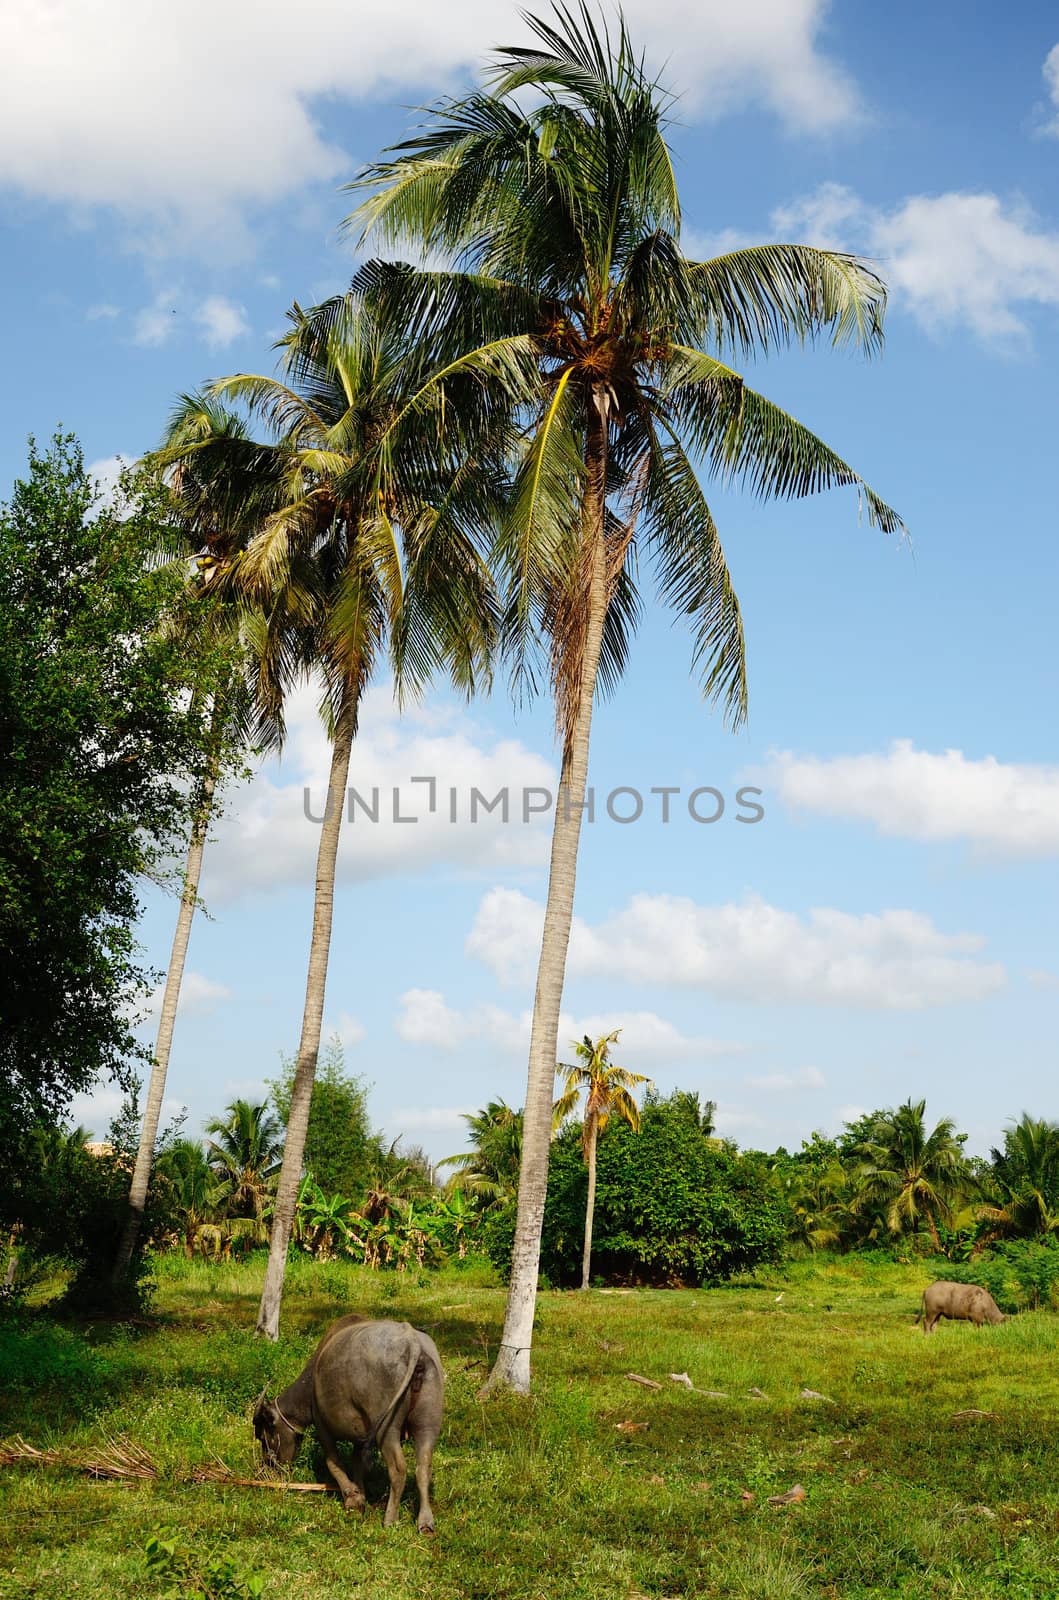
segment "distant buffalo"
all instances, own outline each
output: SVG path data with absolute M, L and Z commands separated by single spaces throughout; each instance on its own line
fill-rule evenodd
M 432 1453 L 441 1426 L 444 1379 L 439 1354 L 431 1337 L 408 1324 L 347 1316 L 334 1323 L 320 1342 L 300 1376 L 273 1401 L 261 1395 L 252 1422 L 267 1466 L 290 1465 L 309 1426 L 314 1425 L 329 1471 L 342 1493 L 345 1509 L 363 1511 L 365 1503 L 363 1476 L 365 1457 L 376 1442 L 389 1472 L 390 1490 L 383 1525 L 396 1523 L 406 1478 L 402 1438 L 410 1435 L 416 1447 L 416 1478 L 420 1502 L 418 1525 L 420 1532 L 433 1532 L 434 1520 L 429 1494 Z M 337 1440 L 354 1441 L 359 1447 L 350 1476 L 338 1456 Z
M 923 1294 L 921 1310 L 916 1319 L 923 1318 L 924 1334 L 932 1334 L 939 1319 L 968 1320 L 977 1328 L 984 1322 L 994 1326 L 1007 1320 L 987 1290 L 978 1285 L 938 1280 L 927 1288 Z

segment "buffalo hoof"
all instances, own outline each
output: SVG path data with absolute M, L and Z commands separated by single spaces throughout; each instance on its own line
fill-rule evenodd
M 363 1514 L 365 1507 L 365 1497 L 360 1491 L 353 1491 L 343 1496 L 343 1508 L 347 1511 Z
M 418 1532 L 422 1534 L 427 1534 L 431 1535 L 435 1533 L 435 1524 L 432 1516 L 425 1518 L 420 1518 L 417 1524 Z

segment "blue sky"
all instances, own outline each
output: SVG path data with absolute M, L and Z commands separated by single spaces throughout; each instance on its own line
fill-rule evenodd
M 847 0 L 633 0 L 629 24 L 681 96 L 673 136 L 690 252 L 778 236 L 832 244 L 874 256 L 892 288 L 885 355 L 871 364 L 823 349 L 761 363 L 752 380 L 824 436 L 906 517 L 911 548 L 860 526 L 852 493 L 777 507 L 710 490 L 746 619 L 751 675 L 750 727 L 733 737 L 702 704 L 688 674 L 689 641 L 666 617 L 648 613 L 621 694 L 596 714 L 592 776 L 601 816 L 584 831 L 564 1028 L 622 1029 L 625 1064 L 719 1101 L 721 1128 L 749 1146 L 787 1145 L 860 1109 L 921 1095 L 986 1148 L 1020 1109 L 1056 1117 L 1058 787 L 1054 466 L 1059 310 L 1059 23 L 1053 6 L 857 5 Z M 521 35 L 514 9 L 480 0 L 363 0 L 355 15 L 335 0 L 305 0 L 297 18 L 274 2 L 23 4 L 0 53 L 1 271 L 9 307 L 0 482 L 21 470 L 25 436 L 72 427 L 102 474 L 156 442 L 174 397 L 212 375 L 270 368 L 285 309 L 344 287 L 353 260 L 336 227 L 348 206 L 337 186 L 409 124 L 408 107 L 467 80 L 482 46 Z M 353 823 L 343 844 L 326 1018 L 373 1087 L 376 1121 L 441 1155 L 461 1146 L 461 1112 L 498 1095 L 520 1103 L 547 844 L 547 823 L 444 821 L 444 812 L 411 825 Z M 236 1093 L 253 1094 L 298 1041 L 316 830 L 301 812 L 304 785 L 320 797 L 327 755 L 308 692 L 293 706 L 287 754 L 229 800 L 211 847 L 170 1071 L 171 1101 L 189 1106 L 191 1130 Z M 364 714 L 352 781 L 423 813 L 427 794 L 408 780 L 431 772 L 467 813 L 470 790 L 548 785 L 555 763 L 547 705 L 516 713 L 503 691 L 468 708 L 440 693 L 400 720 L 381 681 Z M 142 939 L 154 965 L 164 967 L 176 906 L 155 896 L 145 910 Z M 622 785 L 645 793 L 644 817 L 625 826 L 606 818 L 605 795 Z M 710 826 L 688 817 L 687 793 L 709 784 L 727 797 L 726 815 Z M 765 819 L 751 827 L 734 820 L 740 784 L 762 788 Z M 101 1129 L 113 1097 L 105 1087 L 76 1113 Z M 679 786 L 666 826 L 652 786 Z

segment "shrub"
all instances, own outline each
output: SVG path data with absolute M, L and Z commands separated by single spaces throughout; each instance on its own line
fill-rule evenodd
M 989 1252 L 971 1261 L 946 1266 L 946 1276 L 953 1281 L 976 1283 L 987 1289 L 1002 1311 L 1010 1313 L 1043 1307 L 1059 1308 L 1059 1241 L 1049 1237 L 1044 1239 L 1017 1239 L 996 1244 Z
M 610 1124 L 599 1140 L 597 1159 L 597 1189 L 593 1249 L 593 1274 L 605 1279 L 672 1285 L 716 1282 L 780 1257 L 785 1233 L 784 1207 L 757 1164 L 704 1131 L 697 1096 L 677 1092 L 665 1099 L 647 1096 L 638 1134 L 622 1121 Z M 571 1125 L 553 1143 L 542 1241 L 541 1274 L 557 1286 L 579 1280 L 584 1235 L 587 1174 L 582 1156 L 580 1129 Z M 488 1220 L 482 1242 L 498 1271 L 509 1272 L 515 1212 L 513 1203 Z
M 18 1250 L 26 1267 L 45 1260 L 60 1263 L 73 1273 L 63 1300 L 69 1308 L 82 1313 L 137 1313 L 146 1308 L 151 1292 L 151 1273 L 146 1250 L 167 1224 L 156 1198 L 149 1198 L 140 1239 L 126 1278 L 116 1290 L 110 1284 L 110 1274 L 128 1208 L 129 1171 L 122 1156 L 111 1153 L 90 1154 L 77 1134 L 67 1135 L 55 1129 L 37 1129 L 29 1143 L 27 1159 L 19 1173 L 15 1191 L 20 1214 Z

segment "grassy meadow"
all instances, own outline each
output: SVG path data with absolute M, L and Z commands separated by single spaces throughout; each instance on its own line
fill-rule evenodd
M 532 1400 L 475 1398 L 499 1338 L 504 1296 L 481 1267 L 394 1278 L 340 1263 L 293 1262 L 278 1346 L 252 1336 L 262 1266 L 160 1260 L 156 1318 L 146 1327 L 62 1323 L 32 1311 L 0 1324 L 0 1436 L 21 1435 L 38 1447 L 86 1447 L 123 1434 L 145 1447 L 162 1471 L 157 1483 L 96 1481 L 62 1468 L 0 1467 L 0 1598 L 16 1600 L 249 1594 L 241 1578 L 258 1577 L 268 1600 L 413 1600 L 594 1600 L 598 1597 L 744 1597 L 748 1600 L 986 1597 L 1038 1600 L 1059 1594 L 1057 1445 L 1059 1316 L 1029 1312 L 993 1330 L 946 1323 L 928 1340 L 911 1321 L 931 1269 L 856 1259 L 796 1263 L 714 1291 L 542 1293 Z M 435 1459 L 436 1538 L 416 1535 L 411 1475 L 401 1526 L 383 1533 L 381 1464 L 369 1480 L 374 1502 L 363 1519 L 344 1514 L 336 1497 L 185 1482 L 191 1468 L 218 1458 L 240 1475 L 259 1476 L 249 1417 L 258 1390 L 290 1381 L 331 1318 L 349 1310 L 410 1320 L 430 1330 L 441 1349 L 448 1379 L 446 1421 Z M 144 1544 L 160 1528 L 175 1542 L 185 1577 L 148 1572 Z M 293 1474 L 304 1481 L 319 1475 L 310 1434 Z M 726 1390 L 727 1398 L 706 1397 L 668 1379 L 685 1371 L 699 1389 Z M 800 1483 L 805 1500 L 774 1507 L 769 1502 Z M 629 1382 L 629 1370 L 663 1382 L 659 1392 Z M 956 1420 L 953 1413 L 973 1408 L 993 1416 Z M 799 1398 L 806 1387 L 829 1399 Z

